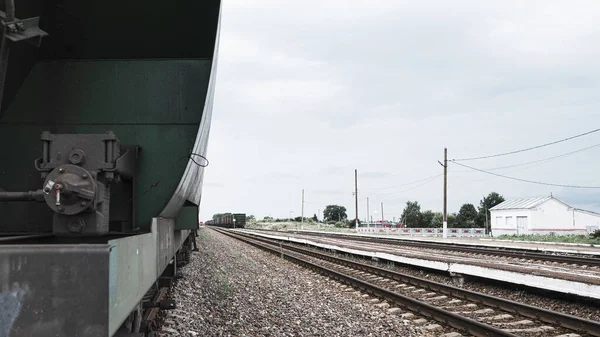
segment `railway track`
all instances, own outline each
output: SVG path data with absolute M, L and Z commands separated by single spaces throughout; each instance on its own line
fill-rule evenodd
M 497 248 L 485 247 L 479 246 L 437 242 L 427 242 L 411 240 L 401 240 L 385 238 L 368 237 L 341 235 L 333 233 L 309 233 L 292 231 L 290 232 L 299 235 L 324 237 L 356 241 L 378 243 L 392 245 L 444 251 L 450 251 L 481 255 L 498 256 L 535 261 L 543 261 L 571 265 L 595 267 L 600 267 L 600 256 L 596 257 L 587 257 L 567 255 L 561 254 L 557 255 L 524 249 L 501 247 Z
M 220 232 L 309 267 L 319 272 L 391 303 L 408 309 L 418 315 L 429 318 L 460 331 L 476 336 L 600 336 L 600 322 L 593 321 L 467 290 L 415 277 L 301 248 L 271 240 L 228 231 L 218 230 Z

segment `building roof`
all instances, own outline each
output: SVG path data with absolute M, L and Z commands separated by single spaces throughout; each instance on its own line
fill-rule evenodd
M 529 198 L 521 199 L 507 200 L 491 208 L 490 210 L 498 210 L 521 209 L 530 209 L 534 208 L 547 201 L 553 199 L 569 207 L 572 207 L 557 199 L 552 196 L 545 196 L 547 197 Z
M 575 211 L 576 211 L 589 214 L 595 216 L 600 216 L 600 213 L 595 212 L 587 210 L 576 208 L 575 207 Z

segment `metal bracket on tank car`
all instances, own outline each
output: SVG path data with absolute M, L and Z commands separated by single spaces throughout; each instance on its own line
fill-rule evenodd
M 15 42 L 25 41 L 37 47 L 41 45 L 42 38 L 49 34 L 39 28 L 39 17 L 34 17 L 20 20 L 16 19 L 11 22 L 6 22 L 6 12 L 0 11 L 1 22 L 5 29 L 5 38 Z

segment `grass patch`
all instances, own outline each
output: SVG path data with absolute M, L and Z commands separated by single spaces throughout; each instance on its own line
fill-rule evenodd
M 587 244 L 591 244 L 600 245 L 600 238 L 594 238 L 589 235 L 502 235 L 494 238 L 504 240 L 527 241 L 549 242 L 572 243 Z

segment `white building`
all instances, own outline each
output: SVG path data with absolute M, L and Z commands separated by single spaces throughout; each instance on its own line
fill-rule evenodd
M 586 234 L 596 229 L 600 228 L 600 214 L 593 212 L 575 208 L 551 196 L 546 197 L 525 199 L 509 200 L 503 202 L 490 209 L 491 216 L 490 217 L 492 236 L 520 234 L 546 235 L 552 233 L 557 235 L 578 234 Z

